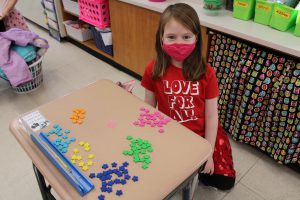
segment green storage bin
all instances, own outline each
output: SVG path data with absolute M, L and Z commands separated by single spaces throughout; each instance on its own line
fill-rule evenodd
M 274 4 L 273 2 L 269 2 L 264 0 L 258 0 L 256 1 L 255 10 L 255 15 L 254 20 L 257 24 L 258 23 L 265 25 L 269 25 L 270 21 L 273 11 Z
M 270 22 L 270 26 L 281 31 L 286 31 L 290 28 L 295 25 L 297 14 L 297 10 L 285 5 L 277 3 L 275 3 L 272 15 Z
M 296 21 L 296 27 L 295 25 L 294 35 L 300 37 L 300 11 L 298 11 L 298 15 Z
M 255 9 L 255 0 L 234 0 L 233 11 L 233 17 L 236 18 L 244 20 L 248 20 L 253 18 Z

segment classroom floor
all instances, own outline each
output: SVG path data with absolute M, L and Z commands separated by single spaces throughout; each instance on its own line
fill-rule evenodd
M 30 29 L 48 40 L 51 46 L 44 59 L 43 65 L 44 75 L 44 83 L 41 88 L 34 92 L 29 94 L 21 95 L 16 94 L 12 91 L 7 83 L 0 79 L 0 125 L 1 129 L 0 136 L 0 158 L 1 162 L 0 173 L 0 200 L 8 200 L 23 199 L 38 200 L 42 199 L 33 173 L 31 161 L 12 135 L 8 129 L 9 122 L 18 115 L 30 110 L 63 95 L 67 94 L 99 79 L 109 79 L 115 81 L 125 81 L 132 80 L 133 78 L 96 58 L 68 42 L 64 42 L 60 43 L 48 36 L 47 32 L 35 26 L 30 24 Z M 231 141 L 234 162 L 237 173 L 237 179 L 235 187 L 230 191 L 225 192 L 216 190 L 214 188 L 206 187 L 200 184 L 197 189 L 195 200 L 288 200 L 300 200 L 300 174 L 284 166 L 278 164 L 266 155 L 247 145 L 238 143 L 232 140 Z M 137 80 L 133 93 L 143 99 L 144 91 Z M 179 194 L 174 197 L 174 200 L 180 200 Z

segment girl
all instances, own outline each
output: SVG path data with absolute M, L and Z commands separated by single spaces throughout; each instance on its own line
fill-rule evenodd
M 19 28 L 25 30 L 29 30 L 25 20 L 23 16 L 21 15 L 19 11 L 14 8 L 14 7 L 17 2 L 17 0 L 0 0 L 0 32 L 3 32 L 10 29 L 11 28 Z
M 177 4 L 168 6 L 161 16 L 158 29 L 156 35 L 156 60 L 149 63 L 146 68 L 141 84 L 146 89 L 145 96 L 145 101 L 154 107 L 158 107 L 159 110 L 193 131 L 200 136 L 206 138 L 210 143 L 214 150 L 213 154 L 207 161 L 204 168 L 199 174 L 199 178 L 205 185 L 209 185 L 224 190 L 230 189 L 234 186 L 235 180 L 235 172 L 233 165 L 231 147 L 229 141 L 225 132 L 218 122 L 218 113 L 217 106 L 218 90 L 217 79 L 213 68 L 209 65 L 204 63 L 201 54 L 201 39 L 200 24 L 198 16 L 194 9 L 187 4 L 179 3 Z

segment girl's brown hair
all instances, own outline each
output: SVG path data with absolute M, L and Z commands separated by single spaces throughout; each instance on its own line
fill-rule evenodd
M 183 74 L 186 79 L 189 80 L 195 81 L 200 79 L 202 75 L 204 75 L 206 71 L 206 66 L 203 60 L 202 55 L 201 49 L 202 45 L 202 40 L 200 26 L 200 22 L 197 14 L 195 10 L 190 6 L 186 4 L 182 3 L 172 5 L 168 6 L 165 11 L 161 14 L 159 25 L 156 34 L 156 41 L 155 46 L 157 55 L 152 74 L 153 79 L 157 79 L 162 76 L 165 72 L 167 67 L 170 63 L 171 59 L 169 55 L 166 54 L 162 48 L 162 39 L 164 32 L 165 25 L 169 22 L 171 18 L 175 19 L 177 21 L 192 32 L 192 33 L 196 35 L 196 46 L 194 50 L 189 57 L 184 60 L 183 65 Z

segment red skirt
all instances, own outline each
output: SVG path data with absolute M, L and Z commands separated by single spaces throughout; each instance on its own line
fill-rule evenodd
M 214 174 L 225 175 L 223 176 L 235 177 L 236 173 L 234 169 L 231 146 L 227 135 L 224 129 L 219 125 L 216 139 L 214 151 L 213 155 L 214 165 Z
M 218 174 L 221 175 L 235 178 L 236 177 L 236 173 L 234 169 L 231 146 L 227 135 L 224 129 L 219 124 L 218 126 L 218 130 L 216 138 L 215 146 L 213 154 L 214 168 L 214 174 Z M 199 135 L 203 137 L 205 133 L 201 133 L 197 135 Z

